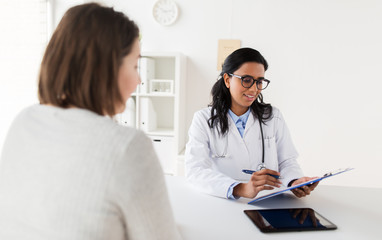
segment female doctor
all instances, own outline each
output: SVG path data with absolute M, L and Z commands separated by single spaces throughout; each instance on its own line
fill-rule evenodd
M 211 92 L 213 99 L 210 106 L 195 113 L 189 131 L 189 141 L 186 146 L 185 162 L 187 180 L 202 191 L 212 195 L 225 198 L 236 199 L 240 197 L 253 198 L 261 191 L 280 187 L 280 185 L 291 186 L 313 179 L 308 177 L 303 177 L 303 173 L 296 160 L 298 154 L 292 142 L 290 134 L 282 115 L 278 109 L 263 102 L 262 92 L 268 85 L 270 81 L 264 78 L 268 65 L 263 56 L 256 50 L 249 48 L 242 48 L 235 51 L 227 57 L 223 65 L 222 70 L 217 81 L 214 85 Z M 307 196 L 317 186 L 318 182 L 310 186 L 294 189 L 293 193 L 298 197 Z M 245 169 L 255 170 L 254 174 L 246 174 L 241 171 Z

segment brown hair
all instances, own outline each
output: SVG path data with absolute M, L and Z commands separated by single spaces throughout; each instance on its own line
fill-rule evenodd
M 130 53 L 133 44 L 140 34 L 137 25 L 121 12 L 117 12 L 112 8 L 103 7 L 95 3 L 90 3 L 72 7 L 67 11 L 58 25 L 49 42 L 44 55 L 41 65 L 38 88 L 39 99 L 41 104 L 49 104 L 65 108 L 72 106 L 87 109 L 99 114 L 112 116 L 116 114 L 116 104 L 124 104 L 118 86 L 118 72 L 123 58 Z

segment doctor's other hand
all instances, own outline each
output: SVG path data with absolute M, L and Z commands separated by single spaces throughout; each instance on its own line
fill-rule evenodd
M 234 187 L 233 191 L 233 195 L 236 197 L 241 197 L 252 198 L 256 197 L 259 192 L 263 190 L 271 190 L 275 187 L 279 188 L 281 183 L 279 180 L 269 175 L 269 174 L 274 175 L 280 175 L 280 173 L 269 169 L 262 169 L 264 170 L 257 171 L 252 174 L 250 180 L 246 183 L 241 183 Z
M 319 181 L 312 184 L 308 185 L 307 185 L 291 190 L 294 194 L 296 196 L 299 198 L 304 197 L 310 194 L 317 186 L 319 182 Z M 303 177 L 299 179 L 298 179 L 293 182 L 291 186 L 294 186 L 308 181 L 318 178 L 316 177 Z

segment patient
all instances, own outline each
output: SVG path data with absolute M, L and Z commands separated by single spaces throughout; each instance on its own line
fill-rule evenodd
M 149 138 L 136 129 L 119 126 L 111 118 L 125 109 L 125 103 L 140 81 L 137 69 L 138 60 L 140 56 L 139 31 L 135 23 L 123 14 L 97 4 L 92 3 L 77 6 L 68 10 L 57 27 L 47 47 L 42 61 L 38 86 L 39 104 L 26 108 L 17 116 L 8 132 L 1 156 L 0 181 L 0 239 L 48 239 L 92 240 L 105 239 L 109 240 L 118 239 L 141 240 L 156 239 L 181 239 L 173 217 L 161 168 Z

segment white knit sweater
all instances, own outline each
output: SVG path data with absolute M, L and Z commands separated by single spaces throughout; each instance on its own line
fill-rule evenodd
M 163 239 L 168 240 L 181 238 L 176 227 L 169 202 L 162 170 L 155 154 L 150 140 L 141 132 L 131 128 L 120 126 L 107 117 L 100 116 L 90 111 L 75 108 L 69 109 L 40 105 L 35 105 L 24 110 L 14 121 L 8 133 L 1 156 L 0 179 L 0 239 L 8 240 L 19 239 L 26 240 L 45 239 L 54 240 L 58 239 L 73 240 L 108 240 L 121 239 L 138 240 Z

